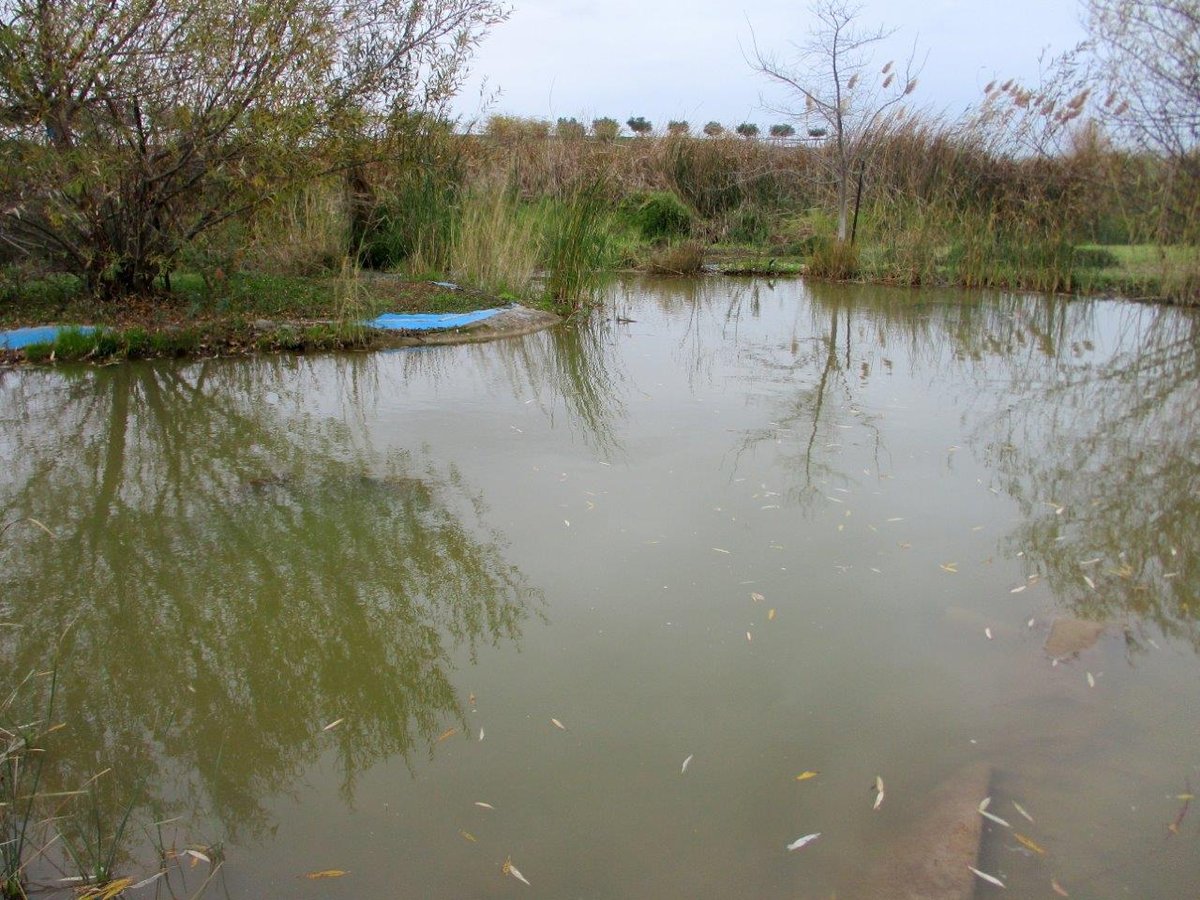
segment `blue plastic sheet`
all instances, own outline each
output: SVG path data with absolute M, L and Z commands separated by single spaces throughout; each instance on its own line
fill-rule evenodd
M 40 326 L 29 327 L 0 332 L 0 348 L 10 350 L 21 349 L 33 344 L 44 343 L 53 343 L 61 332 L 73 330 L 86 334 L 93 333 L 96 329 L 90 326 Z
M 455 329 L 492 317 L 504 310 L 497 308 L 465 313 L 449 314 L 411 314 L 385 313 L 365 323 L 369 327 L 387 330 L 420 331 Z

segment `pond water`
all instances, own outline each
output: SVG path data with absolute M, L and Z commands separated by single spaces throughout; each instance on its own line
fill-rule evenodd
M 41 839 L 80 848 L 98 811 L 104 848 L 129 809 L 116 869 L 138 880 L 156 872 L 156 843 L 167 849 L 170 874 L 129 896 L 192 896 L 212 872 L 188 847 L 221 865 L 208 891 L 233 897 L 900 897 L 938 842 L 938 810 L 949 804 L 984 826 L 976 867 L 1008 884 L 1008 896 L 1053 897 L 1052 880 L 1075 897 L 1182 897 L 1200 894 L 1200 814 L 1185 799 L 1200 782 L 1200 317 L 1182 311 L 1114 302 L 728 279 L 622 281 L 590 322 L 499 343 L 381 353 L 11 371 L 0 374 L 0 509 L 11 526 L 0 539 L 0 642 L 5 722 L 64 723 L 45 739 L 43 792 L 87 790 L 43 803 Z M 74 874 L 55 847 L 26 871 L 42 884 Z M 1054 620 L 1100 623 L 1074 645 L 1049 640 Z M 973 812 L 984 797 L 1008 828 Z M 501 871 L 508 858 L 531 886 Z M 1000 892 L 976 877 L 976 896 Z

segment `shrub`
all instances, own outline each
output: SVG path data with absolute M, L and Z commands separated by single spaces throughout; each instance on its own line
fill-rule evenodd
M 759 127 L 753 123 L 740 123 L 736 129 L 736 133 L 747 140 L 755 138 L 759 133 Z
M 693 213 L 673 192 L 663 191 L 633 197 L 633 207 L 629 216 L 631 222 L 638 230 L 644 239 L 654 241 L 690 235 L 693 223 Z
M 608 142 L 613 141 L 619 136 L 620 130 L 620 124 L 614 119 L 608 117 L 604 117 L 593 120 L 592 125 L 592 130 L 593 134 L 598 140 Z
M 683 136 L 688 134 L 690 130 L 690 124 L 685 120 L 670 120 L 667 127 L 669 134 L 675 136 Z
M 723 134 L 725 130 L 723 126 L 718 122 L 714 120 L 709 122 L 704 126 L 703 131 L 706 136 L 713 137 L 717 137 Z

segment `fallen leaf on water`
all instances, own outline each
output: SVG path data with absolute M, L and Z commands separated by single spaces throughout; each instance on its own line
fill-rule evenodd
M 346 720 L 343 718 L 339 718 L 322 727 L 322 732 L 327 732 L 335 728 Z
M 507 858 L 502 869 L 503 874 L 510 875 L 530 887 L 530 883 L 516 867 L 511 862 L 511 858 Z
M 1095 686 L 1095 678 L 1092 673 L 1088 672 L 1086 676 L 1089 687 L 1094 688 Z
M 787 850 L 792 851 L 803 848 L 803 847 L 820 837 L 821 833 L 813 833 L 799 838 L 787 845 Z
M 340 878 L 344 875 L 349 875 L 349 872 L 343 869 L 323 869 L 318 872 L 305 872 L 305 877 L 312 881 L 316 881 L 320 878 Z
M 879 810 L 884 800 L 885 794 L 883 779 L 879 776 L 876 776 L 875 783 L 875 789 L 877 793 L 873 806 L 873 810 Z
M 1030 618 L 1027 622 L 1027 627 L 1032 628 L 1036 625 L 1036 618 Z
M 473 835 L 466 831 L 460 829 L 458 833 L 465 839 L 471 842 L 477 842 L 477 839 Z
M 1017 811 L 1026 819 L 1031 823 L 1036 822 L 1033 818 L 1020 804 L 1013 800 L 1012 804 Z
M 479 733 L 478 740 L 481 742 L 485 739 L 485 731 L 481 726 Z
M 1001 888 L 1006 888 L 1005 884 L 999 879 L 993 876 L 983 872 L 977 869 L 972 866 L 968 865 L 967 868 L 978 877 Z
M 770 621 L 774 620 L 777 611 L 773 608 L 768 611 L 768 620 Z
M 891 517 L 886 520 L 889 523 L 905 521 L 903 517 Z
M 940 564 L 940 568 L 944 571 L 951 573 L 957 573 L 957 563 L 946 563 L 944 564 Z
M 716 552 L 727 554 L 732 553 L 729 550 L 715 547 L 711 548 Z
M 795 780 L 800 781 L 804 781 L 816 777 L 819 773 L 816 771 L 808 770 L 795 777 Z
M 137 890 L 150 884 L 166 875 L 166 870 L 160 870 L 160 871 L 135 884 L 130 886 L 130 890 Z
M 985 810 L 981 809 L 979 811 L 982 816 L 1006 828 L 1011 828 L 1011 825 L 1004 819 Z
M 992 797 L 988 796 L 982 801 L 980 803 L 977 808 L 979 812 L 983 812 L 989 808 Z
M 752 636 L 751 632 L 747 631 L 746 636 L 748 641 L 752 641 Z
M 1084 574 L 1083 579 L 1090 589 L 1095 590 L 1095 584 L 1092 579 L 1085 575 Z
M 208 856 L 201 852 L 193 849 L 184 850 L 184 855 L 191 856 L 196 862 L 200 861 L 211 864 L 211 860 Z
M 1195 799 L 1194 795 L 1190 793 L 1183 793 L 1175 796 L 1175 799 L 1183 801 L 1189 801 Z
M 690 755 L 683 761 L 681 769 L 681 774 L 686 773 L 688 767 L 692 760 L 694 755 Z
M 556 718 L 551 718 L 550 720 L 553 725 L 559 729 L 566 731 L 566 727 Z
M 1017 587 L 1010 590 L 1010 593 L 1019 593 L 1025 591 L 1028 585 L 1021 585 Z
M 993 634 L 989 626 L 984 628 L 985 635 L 988 640 L 993 640 Z
M 760 602 L 764 600 L 764 595 L 754 591 L 751 595 L 751 599 L 755 602 Z
M 468 698 L 469 705 L 473 708 L 476 706 L 476 696 L 472 691 Z
M 437 743 L 443 742 L 459 732 L 458 731 L 457 727 L 451 727 L 438 736 L 436 740 Z
M 1051 886 L 1055 893 L 1063 897 L 1070 897 L 1069 893 L 1053 878 L 1051 881 Z
M 494 810 L 496 808 L 488 802 L 477 801 L 473 804 L 478 807 L 490 810 Z
M 1014 831 L 1014 836 L 1018 842 L 1028 849 L 1040 855 L 1045 855 L 1046 851 L 1031 839 L 1024 836 Z

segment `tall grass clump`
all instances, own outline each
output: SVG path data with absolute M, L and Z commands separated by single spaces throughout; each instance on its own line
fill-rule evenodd
M 654 250 L 651 254 L 646 269 L 652 274 L 682 276 L 696 275 L 703 269 L 705 246 L 696 240 L 684 240 L 667 244 Z
M 578 187 L 562 198 L 543 205 L 540 212 L 546 299 L 560 311 L 575 311 L 592 301 L 602 271 L 619 263 L 622 249 L 621 227 L 614 214 L 603 183 L 598 181 Z
M 848 280 L 855 277 L 859 272 L 859 254 L 858 247 L 850 242 L 833 239 L 824 239 L 816 242 L 808 264 L 808 273 L 814 276 L 834 280 Z
M 447 235 L 423 244 L 419 253 L 412 260 L 413 267 L 446 272 L 453 278 L 499 296 L 529 297 L 539 258 L 539 235 L 536 221 L 523 213 L 519 199 L 506 184 L 494 182 L 476 185 L 465 195 L 456 221 L 451 222 Z
M 42 742 L 51 729 L 50 719 L 53 714 L 56 682 L 56 676 L 52 674 L 44 718 L 32 722 L 16 724 L 17 714 L 14 709 L 15 701 L 33 677 L 32 673 L 15 687 L 0 707 L 0 717 L 8 723 L 0 726 L 0 898 L 25 898 L 26 867 L 41 852 L 33 853 L 34 828 L 37 827 L 35 805 L 38 801 L 46 759 L 45 747 Z
M 258 270 L 272 274 L 312 276 L 338 271 L 341 261 L 350 250 L 351 230 L 350 200 L 344 179 L 330 176 L 304 184 L 287 192 L 259 211 L 250 222 L 244 256 L 246 264 Z

